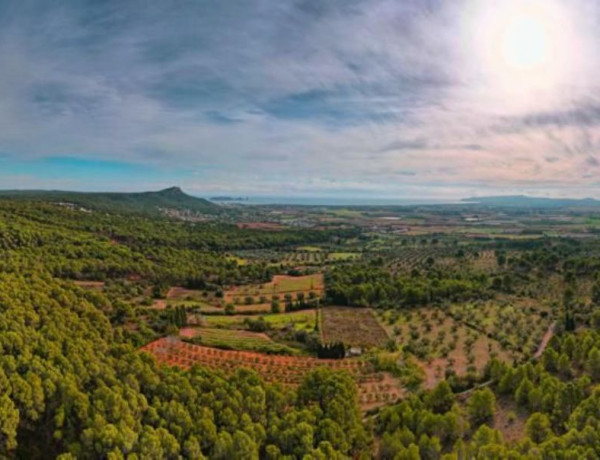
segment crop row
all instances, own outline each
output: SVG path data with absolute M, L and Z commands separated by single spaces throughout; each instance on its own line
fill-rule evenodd
M 161 363 L 176 366 L 187 369 L 196 364 L 219 369 L 226 372 L 242 367 L 254 369 L 262 375 L 267 380 L 291 384 L 298 384 L 307 372 L 318 367 L 324 366 L 333 369 L 345 370 L 362 383 L 375 382 L 380 378 L 373 370 L 370 364 L 364 361 L 356 359 L 340 360 L 324 360 L 308 357 L 280 356 L 267 355 L 259 353 L 227 350 L 222 350 L 186 343 L 173 338 L 161 338 L 145 346 L 141 350 L 151 353 Z
M 399 250 L 394 259 L 392 265 L 398 269 L 411 269 L 425 263 L 430 256 L 435 260 L 437 258 L 450 256 L 452 252 L 450 248 L 404 248 L 406 249 Z
M 219 370 L 225 373 L 231 373 L 240 368 L 249 368 L 260 374 L 266 381 L 279 383 L 291 386 L 296 386 L 300 384 L 307 373 L 314 369 L 321 367 L 327 367 L 334 370 L 344 370 L 352 376 L 358 386 L 358 402 L 365 411 L 397 400 L 405 392 L 399 380 L 385 372 L 375 372 L 371 364 L 361 359 L 330 360 L 299 356 L 276 356 L 250 352 L 223 350 L 186 343 L 171 337 L 159 339 L 145 346 L 140 350 L 152 354 L 160 364 L 179 367 L 185 369 L 198 365 Z

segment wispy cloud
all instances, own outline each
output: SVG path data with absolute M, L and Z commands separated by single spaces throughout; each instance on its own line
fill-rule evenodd
M 51 174 L 41 166 L 54 157 L 79 158 L 78 175 L 93 175 L 94 162 L 101 160 L 116 167 L 104 170 L 108 188 L 145 188 L 176 182 L 197 193 L 228 190 L 252 193 L 318 193 L 454 195 L 496 191 L 585 194 L 600 194 L 599 180 L 594 175 L 600 143 L 600 106 L 594 72 L 600 63 L 596 54 L 589 54 L 578 78 L 555 98 L 531 98 L 529 105 L 514 104 L 496 93 L 479 70 L 467 30 L 481 0 L 441 1 L 348 0 L 328 2 L 274 0 L 209 2 L 69 1 L 50 4 L 38 1 L 0 3 L 0 151 L 6 154 L 0 185 L 10 184 L 17 175 L 30 187 L 54 186 L 61 176 L 60 167 Z M 592 0 L 549 0 L 582 19 L 578 27 L 590 42 L 597 42 L 595 18 L 600 9 Z M 136 180 L 120 185 L 120 167 Z M 88 188 L 91 181 L 67 182 L 77 188 Z M 61 173 L 70 181 L 68 167 Z

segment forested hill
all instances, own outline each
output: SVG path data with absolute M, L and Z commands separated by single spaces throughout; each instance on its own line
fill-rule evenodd
M 91 210 L 101 210 L 120 213 L 159 214 L 161 209 L 173 209 L 195 213 L 214 213 L 218 211 L 218 206 L 204 199 L 191 196 L 186 194 L 178 187 L 172 187 L 165 190 L 134 193 L 100 192 L 87 192 L 28 190 L 14 190 L 0 191 L 0 197 L 12 199 L 51 202 L 57 202 L 76 205 Z

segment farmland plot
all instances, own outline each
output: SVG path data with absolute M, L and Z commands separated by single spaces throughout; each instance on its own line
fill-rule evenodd
M 522 300 L 512 302 L 506 301 L 501 303 L 493 301 L 454 305 L 450 308 L 449 312 L 455 319 L 464 323 L 486 335 L 495 339 L 506 349 L 528 356 L 532 356 L 539 346 L 552 321 L 548 313 L 535 304 Z
M 330 252 L 327 257 L 327 261 L 335 262 L 346 261 L 357 260 L 361 258 L 361 254 L 357 252 Z
M 305 375 L 312 370 L 321 367 L 327 367 L 334 370 L 343 370 L 349 373 L 357 383 L 359 390 L 359 402 L 364 410 L 370 409 L 395 401 L 403 395 L 404 391 L 399 380 L 388 373 L 375 371 L 369 362 L 359 359 L 329 360 L 322 360 L 310 357 L 296 356 L 277 356 L 251 352 L 224 350 L 186 343 L 174 338 L 161 338 L 142 347 L 140 351 L 146 352 L 154 356 L 159 363 L 184 369 L 188 369 L 194 365 L 198 365 L 219 370 L 225 373 L 231 373 L 240 368 L 247 368 L 255 371 L 267 381 L 272 382 L 277 382 L 294 387 L 300 384 Z
M 167 293 L 166 298 L 170 300 L 199 300 L 203 298 L 203 292 L 198 290 L 188 289 L 181 287 L 175 286 L 171 287 Z
M 179 333 L 181 338 L 197 340 L 204 345 L 212 347 L 229 349 L 244 350 L 251 350 L 275 353 L 294 353 L 295 350 L 275 342 L 265 334 L 239 330 L 197 327 L 183 327 Z
M 327 254 L 323 252 L 317 251 L 309 251 L 299 252 L 298 251 L 287 254 L 284 260 L 285 263 L 293 265 L 321 265 L 327 258 Z
M 242 304 L 250 300 L 249 304 L 256 303 L 265 303 L 265 299 L 269 301 L 275 296 L 281 300 L 287 294 L 291 295 L 295 300 L 300 292 L 307 297 L 312 292 L 320 297 L 324 292 L 324 280 L 322 274 L 309 275 L 296 277 L 284 275 L 276 275 L 271 282 L 260 285 L 248 285 L 236 287 L 225 292 L 224 299 L 226 303 Z
M 498 269 L 497 259 L 493 250 L 483 250 L 479 253 L 476 247 L 452 247 L 444 246 L 430 247 L 426 246 L 424 247 L 407 247 L 394 250 L 395 255 L 389 267 L 397 271 L 408 270 L 425 266 L 432 265 L 439 268 L 462 267 L 490 273 Z M 459 252 L 463 253 L 460 257 L 456 256 Z
M 321 321 L 322 339 L 323 343 L 330 343 L 341 342 L 349 346 L 358 346 L 367 348 L 372 347 L 381 347 L 385 345 L 390 338 L 384 328 L 380 325 L 371 309 L 364 308 L 342 307 L 326 307 L 321 309 L 321 313 L 322 317 Z
M 480 252 L 477 256 L 473 257 L 471 262 L 474 269 L 487 272 L 494 272 L 499 268 L 494 250 L 485 250 Z
M 294 329 L 300 329 L 309 330 L 315 327 L 316 310 L 312 309 L 286 313 L 274 314 L 266 314 L 261 316 L 266 323 L 274 329 L 280 329 L 284 327 L 293 326 Z M 256 316 L 244 315 L 218 316 L 207 316 L 202 319 L 207 326 L 213 327 L 236 328 L 243 328 L 245 319 L 256 319 Z
M 444 378 L 446 370 L 452 370 L 459 375 L 463 375 L 470 371 L 481 371 L 492 356 L 507 362 L 522 356 L 518 352 L 506 349 L 496 340 L 489 338 L 483 333 L 456 320 L 439 309 L 431 308 L 422 309 L 405 312 L 389 311 L 383 312 L 381 316 L 386 328 L 394 338 L 405 350 L 415 355 L 426 376 L 425 386 L 430 388 Z
M 408 247 L 395 250 L 395 256 L 390 266 L 394 270 L 409 270 L 426 264 L 430 259 L 435 264 L 437 260 L 447 265 L 448 257 L 452 256 L 456 249 L 444 247 Z

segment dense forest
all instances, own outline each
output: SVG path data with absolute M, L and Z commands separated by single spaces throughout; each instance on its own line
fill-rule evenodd
M 200 285 L 216 285 L 254 280 L 266 280 L 275 271 L 265 263 L 240 266 L 227 260 L 222 253 L 228 250 L 279 247 L 327 241 L 353 234 L 354 230 L 292 230 L 277 232 L 263 232 L 237 228 L 233 225 L 218 223 L 190 223 L 165 219 L 100 213 L 88 214 L 68 209 L 58 209 L 55 205 L 31 202 L 15 203 L 8 201 L 0 203 L 0 249 L 4 250 L 4 257 L 0 261 L 6 271 L 16 267 L 40 267 L 58 277 L 83 280 L 111 279 L 134 276 L 192 287 Z
M 162 210 L 175 210 L 191 214 L 199 213 L 206 214 L 215 214 L 219 212 L 218 206 L 204 199 L 193 197 L 184 193 L 179 187 L 171 187 L 163 190 L 152 192 L 124 193 L 54 191 L 18 190 L 0 191 L 0 197 L 18 201 L 43 203 L 49 201 L 61 203 L 63 206 L 80 208 L 87 212 L 93 210 L 107 211 L 113 213 L 159 216 Z
M 346 267 L 335 269 L 328 274 L 328 296 L 333 304 L 364 307 L 369 306 L 374 306 L 382 308 L 399 307 L 414 307 L 439 302 L 443 300 L 467 300 L 477 295 L 484 296 L 488 283 L 487 277 L 481 274 L 459 273 L 449 273 L 435 270 L 420 272 L 416 270 L 411 273 L 394 275 L 384 268 L 358 264 L 350 268 Z
M 0 426 L 2 455 L 24 458 L 45 458 L 57 456 L 61 458 L 176 458 L 181 455 L 190 458 L 257 458 L 258 454 L 271 458 L 292 455 L 297 457 L 330 458 L 338 454 L 358 454 L 369 451 L 371 440 L 361 421 L 355 399 L 354 383 L 343 375 L 320 370 L 308 376 L 297 392 L 266 384 L 250 371 L 241 370 L 232 378 L 198 368 L 186 372 L 165 368 L 159 369 L 152 359 L 123 342 L 102 313 L 102 305 L 94 305 L 66 284 L 56 281 L 47 273 L 20 272 L 0 274 L 1 340 L 0 372 L 1 406 Z
M 467 382 L 457 378 L 444 379 L 431 390 L 411 391 L 377 411 L 362 414 L 357 401 L 357 383 L 347 372 L 321 368 L 308 372 L 297 388 L 267 382 L 254 370 L 240 369 L 229 375 L 197 365 L 188 370 L 158 365 L 153 357 L 137 350 L 145 339 L 143 329 L 134 339 L 125 326 L 132 309 L 120 297 L 130 279 L 148 288 L 178 284 L 218 293 L 229 284 L 268 281 L 278 268 L 267 260 L 244 265 L 224 256 L 229 250 L 285 248 L 300 244 L 331 244 L 358 236 L 359 229 L 316 230 L 292 229 L 273 232 L 244 229 L 222 223 L 190 223 L 154 217 L 78 211 L 51 204 L 8 200 L 0 202 L 0 346 L 0 456 L 8 458 L 148 458 L 283 459 L 380 458 L 384 459 L 541 458 L 597 458 L 600 453 L 600 394 L 596 386 L 600 379 L 600 315 L 594 310 L 600 299 L 600 284 L 595 280 L 595 257 L 583 257 L 588 250 L 573 242 L 543 242 L 525 247 L 501 243 L 495 255 L 501 269 L 493 276 L 472 270 L 443 270 L 430 263 L 412 271 L 393 273 L 376 257 L 332 267 L 326 272 L 324 301 L 332 304 L 385 309 L 419 310 L 422 306 L 467 301 L 544 288 L 544 276 L 556 276 L 561 295 L 553 307 L 561 326 L 538 359 L 512 363 L 492 358 L 481 374 Z M 524 435 L 518 440 L 508 439 L 491 423 L 496 411 L 513 406 L 523 420 Z M 75 285 L 74 280 L 107 280 L 105 291 L 89 291 Z M 389 368 L 402 372 L 396 361 Z
M 595 330 L 554 338 L 540 361 L 517 366 L 508 366 L 495 361 L 490 362 L 486 374 L 486 385 L 467 394 L 466 405 L 457 404 L 459 395 L 454 395 L 448 383 L 443 381 L 434 389 L 420 397 L 412 397 L 395 406 L 384 409 L 377 420 L 376 432 L 382 436 L 381 457 L 386 459 L 403 458 L 420 458 L 437 459 L 446 451 L 446 458 L 569 458 L 598 458 L 600 395 L 596 385 L 600 378 L 600 333 Z M 488 426 L 500 399 L 513 401 L 529 414 L 525 426 L 526 437 L 518 443 L 506 442 L 499 431 Z
M 271 233 L 244 231 L 225 226 L 176 224 L 167 220 L 88 215 L 50 205 L 3 203 L 0 224 L 0 245 L 3 255 L 0 265 L 0 340 L 3 348 L 0 357 L 0 452 L 3 456 L 25 458 L 176 458 L 183 455 L 187 458 L 279 458 L 283 456 L 323 458 L 370 453 L 372 438 L 361 422 L 352 381 L 346 376 L 322 370 L 309 375 L 297 391 L 266 384 L 253 372 L 241 370 L 232 378 L 199 367 L 188 372 L 158 367 L 151 357 L 140 353 L 124 339 L 121 328 L 113 328 L 107 316 L 115 307 L 104 294 L 85 292 L 67 279 L 104 279 L 135 275 L 169 283 L 174 280 L 192 285 L 200 283 L 218 285 L 240 279 L 263 279 L 270 271 L 266 266 L 239 267 L 218 254 L 216 249 L 278 245 L 328 239 L 335 235 L 307 232 Z

